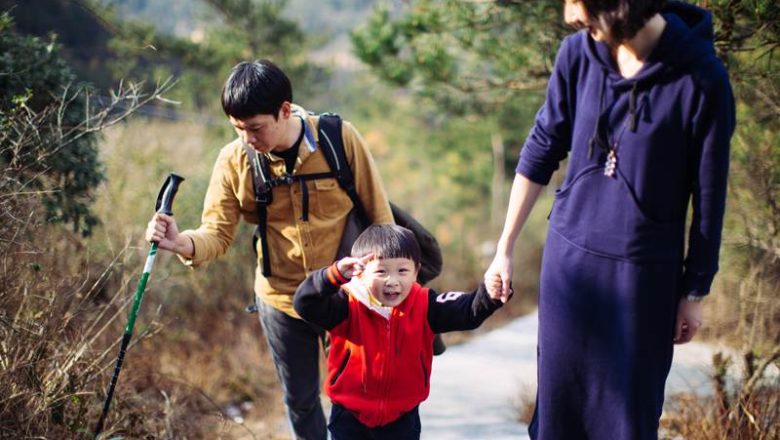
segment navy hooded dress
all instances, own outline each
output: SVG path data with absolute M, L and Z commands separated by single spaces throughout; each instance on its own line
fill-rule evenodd
M 565 182 L 556 191 L 542 263 L 539 305 L 538 377 L 537 408 L 529 431 L 534 439 L 655 439 L 662 408 L 664 387 L 671 363 L 677 304 L 682 295 L 706 295 L 716 272 L 725 200 L 729 145 L 735 122 L 733 98 L 726 71 L 713 51 L 711 14 L 699 8 L 671 1 L 662 13 L 667 23 L 657 46 L 636 76 L 623 79 L 604 43 L 595 42 L 584 30 L 568 37 L 562 43 L 548 87 L 547 96 L 522 151 L 516 171 L 535 182 L 546 186 L 561 160 L 569 156 Z M 614 149 L 618 160 L 612 177 L 604 174 L 609 149 Z M 689 203 L 693 207 L 687 249 L 685 245 L 685 225 Z

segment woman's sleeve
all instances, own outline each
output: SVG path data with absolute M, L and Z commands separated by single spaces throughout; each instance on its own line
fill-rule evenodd
M 516 168 L 516 172 L 539 184 L 544 185 L 548 184 L 553 173 L 558 169 L 560 161 L 566 158 L 571 145 L 572 119 L 574 102 L 570 102 L 574 98 L 569 94 L 570 86 L 568 76 L 571 66 L 571 55 L 576 48 L 572 48 L 572 42 L 576 35 L 565 38 L 558 53 L 553 71 L 548 83 L 546 98 L 544 103 L 537 113 L 534 124 L 521 151 L 519 160 Z
M 727 187 L 727 182 L 730 142 L 735 126 L 735 106 L 731 87 L 725 69 L 721 66 L 715 66 L 720 68 L 708 69 L 708 76 L 702 85 L 702 96 L 699 109 L 693 120 L 694 145 L 700 148 L 700 154 L 694 170 L 695 177 L 692 190 L 692 220 L 689 233 L 688 251 L 684 264 L 683 288 L 682 295 L 691 295 L 702 296 L 708 294 L 714 276 L 717 271 Z

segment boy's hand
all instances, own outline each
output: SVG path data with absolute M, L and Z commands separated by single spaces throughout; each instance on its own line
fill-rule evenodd
M 336 263 L 337 268 L 341 275 L 348 279 L 361 273 L 364 269 L 366 264 L 375 257 L 373 254 L 369 254 L 361 258 L 347 257 L 343 258 Z

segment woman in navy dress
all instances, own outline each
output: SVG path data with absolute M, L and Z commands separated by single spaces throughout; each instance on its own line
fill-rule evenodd
M 495 257 L 484 277 L 487 285 L 509 295 L 514 243 L 543 185 L 547 184 L 561 161 L 569 156 L 565 182 L 556 191 L 542 263 L 539 304 L 538 389 L 536 410 L 529 431 L 534 439 L 656 439 L 664 396 L 664 386 L 672 360 L 673 344 L 689 342 L 702 323 L 701 299 L 708 294 L 717 267 L 726 191 L 729 145 L 735 122 L 733 97 L 725 68 L 714 54 L 711 13 L 686 3 L 657 0 L 565 0 L 565 21 L 581 30 L 565 38 L 559 50 L 545 100 L 520 155 L 504 227 Z M 685 228 L 689 204 L 692 212 L 686 247 Z

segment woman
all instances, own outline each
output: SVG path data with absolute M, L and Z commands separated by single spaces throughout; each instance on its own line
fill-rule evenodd
M 508 296 L 511 285 L 513 245 L 543 185 L 547 184 L 560 161 L 568 156 L 566 179 L 556 192 L 542 264 L 539 305 L 538 388 L 536 412 L 529 430 L 533 439 L 655 439 L 662 408 L 664 386 L 672 360 L 673 344 L 689 342 L 702 324 L 701 299 L 708 293 L 717 265 L 725 200 L 729 142 L 735 123 L 733 98 L 726 71 L 713 52 L 711 14 L 689 4 L 659 0 L 565 0 L 564 21 L 582 30 L 564 39 L 548 87 L 547 96 L 519 158 L 506 220 L 496 255 L 485 275 L 486 284 Z M 686 251 L 685 226 L 689 201 L 693 208 Z

